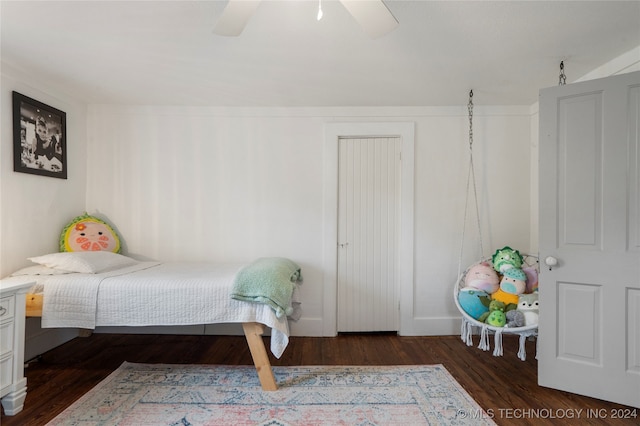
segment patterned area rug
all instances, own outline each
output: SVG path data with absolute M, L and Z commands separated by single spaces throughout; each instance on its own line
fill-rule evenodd
M 442 365 L 422 366 L 330 366 L 273 367 L 279 387 L 278 391 L 266 392 L 261 390 L 255 367 L 248 366 L 134 364 L 126 362 L 107 378 L 48 424 L 55 425 L 262 425 L 266 426 L 319 425 L 494 425 L 490 418 L 456 381 Z

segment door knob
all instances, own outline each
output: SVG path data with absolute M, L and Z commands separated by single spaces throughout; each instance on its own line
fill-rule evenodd
M 552 270 L 552 266 L 553 267 L 558 265 L 558 259 L 554 257 L 550 256 L 549 256 L 545 258 L 545 263 L 549 268 L 549 270 Z

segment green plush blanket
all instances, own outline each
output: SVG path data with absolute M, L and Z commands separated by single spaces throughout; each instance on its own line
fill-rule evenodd
M 274 310 L 278 318 L 292 313 L 291 298 L 296 282 L 302 281 L 301 268 L 288 258 L 261 258 L 240 270 L 235 276 L 231 295 L 233 299 L 267 304 Z

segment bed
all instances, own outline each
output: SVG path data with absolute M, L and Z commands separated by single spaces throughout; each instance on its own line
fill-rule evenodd
M 17 271 L 10 279 L 29 279 L 36 283 L 27 296 L 26 316 L 42 318 L 42 328 L 70 327 L 91 330 L 103 326 L 175 326 L 200 324 L 241 323 L 263 390 L 276 390 L 277 386 L 262 337 L 266 326 L 271 329 L 270 350 L 279 359 L 288 345 L 289 331 L 288 318 L 299 318 L 299 304 L 297 300 L 297 288 L 302 278 L 300 268 L 291 260 L 283 258 L 262 258 L 248 264 L 191 262 L 161 262 L 140 261 L 108 251 L 89 252 L 65 252 L 30 258 L 36 265 Z

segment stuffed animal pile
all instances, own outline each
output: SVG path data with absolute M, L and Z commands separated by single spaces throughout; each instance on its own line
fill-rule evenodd
M 470 267 L 464 279 L 464 285 L 458 293 L 458 301 L 463 310 L 474 319 L 495 327 L 526 327 L 538 324 L 538 270 L 534 267 L 523 266 L 524 260 L 519 251 L 506 246 L 494 253 L 490 262 L 483 262 Z

